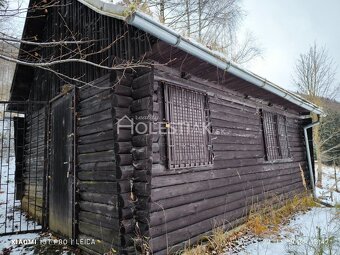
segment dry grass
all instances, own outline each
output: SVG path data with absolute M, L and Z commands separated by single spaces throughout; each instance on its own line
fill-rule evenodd
M 225 232 L 224 228 L 222 227 L 218 227 L 214 229 L 213 229 L 212 233 L 210 236 L 204 237 L 201 243 L 201 244 L 191 248 L 187 247 L 182 251 L 176 254 L 187 255 L 201 255 L 220 254 L 224 252 L 228 246 L 245 234 L 245 232 L 243 232 L 243 229 L 236 231 Z
M 212 235 L 207 238 L 208 242 L 208 246 L 211 247 L 216 251 L 223 251 L 223 250 L 226 246 L 229 240 L 226 237 L 226 232 L 221 228 L 215 228 L 212 233 Z
M 199 245 L 193 248 L 185 248 L 183 252 L 182 252 L 178 254 L 187 255 L 202 255 L 211 254 L 207 252 L 209 251 L 208 250 L 207 246 L 203 245 Z
M 316 204 L 311 196 L 306 195 L 304 196 L 297 196 L 284 202 L 280 199 L 275 198 L 270 200 L 266 201 L 259 206 L 254 206 L 249 214 L 248 219 L 246 223 L 246 227 L 249 232 L 257 236 L 264 236 L 269 235 L 276 234 L 280 228 L 282 224 L 285 224 L 291 217 L 293 215 L 298 212 L 305 211 L 314 206 L 316 206 Z M 278 204 L 284 205 L 278 208 Z
M 223 227 L 215 228 L 210 236 L 204 238 L 200 244 L 192 248 L 187 247 L 181 252 L 176 254 L 189 255 L 198 255 L 221 254 L 229 247 L 233 245 L 234 241 L 247 234 L 251 234 L 263 237 L 269 235 L 277 234 L 283 224 L 287 223 L 292 216 L 298 212 L 305 211 L 316 205 L 312 197 L 306 193 L 304 196 L 297 196 L 291 199 L 285 200 L 282 198 L 272 198 L 260 204 L 252 206 L 252 208 L 248 216 L 247 222 L 236 231 L 225 232 Z M 282 207 L 278 207 L 279 204 Z

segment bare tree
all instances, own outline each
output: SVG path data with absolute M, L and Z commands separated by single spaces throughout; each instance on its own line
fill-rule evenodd
M 240 0 L 226 0 L 222 1 L 218 0 L 144 0 L 148 4 L 150 9 L 156 9 L 155 14 L 161 22 L 185 35 L 194 39 L 214 50 L 218 50 L 225 54 L 229 59 L 237 63 L 242 64 L 249 62 L 262 54 L 261 50 L 258 46 L 255 37 L 249 33 L 243 41 L 238 39 L 238 33 L 240 25 L 245 14 L 240 5 Z
M 261 56 L 262 55 L 262 51 L 257 45 L 256 39 L 252 33 L 248 32 L 245 36 L 243 40 L 238 40 L 238 38 L 234 39 L 237 41 L 235 43 L 231 43 L 227 44 L 227 46 L 223 48 L 219 48 L 218 44 L 214 48 L 221 51 L 225 53 L 229 59 L 230 59 L 234 62 L 242 65 L 250 62 L 256 58 Z
M 0 0 L 0 8 L 4 8 L 6 5 L 7 4 L 5 0 Z
M 305 54 L 301 54 L 296 65 L 296 75 L 294 80 L 298 87 L 300 93 L 307 96 L 310 100 L 314 101 L 318 98 L 325 98 L 334 99 L 337 95 L 339 86 L 335 86 L 335 79 L 336 69 L 335 64 L 332 58 L 328 54 L 327 50 L 323 47 L 319 47 L 315 42 L 314 45 L 310 47 L 309 51 Z
M 327 50 L 323 47 L 319 47 L 315 42 L 310 48 L 307 53 L 301 54 L 297 62 L 294 82 L 298 88 L 298 92 L 300 93 L 312 102 L 322 106 L 323 98 L 334 99 L 339 89 L 339 85 L 335 83 L 336 68 L 333 59 L 329 56 Z M 322 186 L 322 162 L 325 158 L 327 151 L 323 151 L 323 146 L 326 141 L 321 140 L 319 126 L 316 126 L 314 130 L 314 139 L 316 147 L 316 151 L 318 160 L 317 169 L 318 175 L 317 186 Z M 313 120 L 317 120 L 317 116 L 313 115 Z M 329 135 L 329 140 L 336 133 Z

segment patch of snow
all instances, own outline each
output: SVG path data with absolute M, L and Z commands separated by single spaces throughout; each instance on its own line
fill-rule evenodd
M 340 193 L 335 191 L 331 191 L 327 189 L 323 188 L 320 188 L 316 187 L 316 197 L 322 201 L 326 203 L 334 206 L 336 205 L 340 205 Z
M 321 254 L 340 254 L 340 211 L 337 207 L 333 208 L 323 208 L 313 208 L 306 213 L 301 213 L 295 216 L 287 226 L 283 226 L 278 236 L 274 236 L 263 239 L 254 236 L 246 235 L 238 240 L 232 250 L 228 251 L 224 255 L 234 254 L 247 255 L 270 255 L 275 254 L 286 255 L 291 254 L 298 255 Z M 316 195 L 318 199 L 333 206 L 340 205 L 340 193 L 336 191 L 336 182 L 334 172 L 334 168 L 330 166 L 323 166 L 322 188 L 316 187 Z M 324 252 L 319 252 L 321 247 Z M 337 173 L 340 177 L 339 168 Z
M 324 165 L 322 169 L 322 188 L 316 187 L 316 194 L 317 198 L 324 202 L 334 206 L 335 205 L 340 204 L 340 193 L 336 191 L 336 187 L 340 188 L 340 175 L 339 168 L 336 169 L 337 173 L 337 186 L 336 184 L 335 175 L 333 166 L 326 166 Z
M 122 4 L 123 6 L 122 0 L 103 0 L 101 1 L 115 4 Z
M 340 254 L 340 218 L 339 211 L 335 208 L 314 208 L 306 213 L 297 215 L 288 225 L 284 227 L 280 234 L 279 238 L 276 237 L 266 238 L 260 241 L 254 239 L 253 243 L 245 246 L 238 254 L 243 255 L 267 255 L 278 254 L 282 255 L 295 254 L 302 254 L 306 255 L 311 254 L 320 254 L 316 252 L 320 245 L 318 242 L 322 242 L 325 244 L 323 248 L 324 250 L 324 254 Z M 325 243 L 330 242 L 332 245 L 330 246 Z M 225 255 L 234 254 L 232 253 L 225 253 Z
M 74 249 L 71 247 L 58 242 L 62 239 L 58 239 L 49 233 L 31 233 L 27 234 L 22 234 L 2 236 L 0 238 L 0 254 L 20 255 L 25 254 L 29 255 L 38 254 L 51 254 L 72 255 L 76 254 Z
M 0 237 L 0 252 L 2 251 L 5 255 L 7 250 L 8 254 L 14 255 L 27 254 L 27 255 L 34 254 L 34 246 L 32 245 L 17 245 L 12 243 L 13 241 L 18 240 L 22 240 L 31 241 L 36 240 L 39 238 L 39 234 L 35 233 L 30 233 L 26 234 L 10 235 Z

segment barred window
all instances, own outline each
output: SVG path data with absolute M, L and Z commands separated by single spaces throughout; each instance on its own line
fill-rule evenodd
M 180 87 L 167 84 L 164 84 L 165 112 L 167 131 L 167 147 L 168 165 L 170 169 L 190 167 L 205 166 L 212 163 L 212 152 L 211 148 L 209 111 L 208 106 L 207 97 L 205 94 Z
M 290 150 L 288 141 L 287 128 L 287 121 L 285 116 L 279 114 L 275 114 L 270 112 L 262 111 L 262 123 L 264 139 L 266 155 L 266 160 L 271 161 L 282 159 L 286 159 L 290 158 Z

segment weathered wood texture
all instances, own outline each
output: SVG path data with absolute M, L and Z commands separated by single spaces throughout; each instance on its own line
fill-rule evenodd
M 133 27 L 121 20 L 99 14 L 86 6 L 82 3 L 76 0 L 60 0 L 57 5 L 52 5 L 46 8 L 42 14 L 38 11 L 27 14 L 35 18 L 28 18 L 24 29 L 26 38 L 35 37 L 38 42 L 62 41 L 69 40 L 85 41 L 89 42 L 76 45 L 59 45 L 56 47 L 42 47 L 38 49 L 27 45 L 23 45 L 19 55 L 19 59 L 30 59 L 30 55 L 26 52 L 39 51 L 39 56 L 45 59 L 57 59 L 62 58 L 66 59 L 85 58 L 87 61 L 109 67 L 116 63 L 123 63 L 126 61 L 136 60 L 146 52 L 149 51 L 154 40 L 144 32 Z M 75 84 L 75 81 L 67 78 L 81 77 L 79 79 L 85 82 L 90 82 L 99 78 L 109 73 L 108 69 L 95 67 L 94 65 L 85 64 L 75 61 L 69 63 L 57 64 L 51 68 L 62 75 L 62 79 L 58 76 L 49 71 L 37 69 L 31 70 L 27 67 L 20 66 L 12 93 L 12 100 L 20 99 L 18 100 L 28 99 L 40 101 L 44 100 L 48 100 L 58 95 L 62 90 L 62 86 L 66 83 Z M 27 83 L 32 84 L 30 89 L 27 88 Z M 32 6 L 35 1 L 30 1 Z
M 134 90 L 136 82 L 140 82 L 139 76 L 143 76 L 138 72 L 133 75 L 127 72 L 123 73 L 118 71 L 110 76 L 107 75 L 95 81 L 93 85 L 79 90 L 78 127 L 77 131 L 78 149 L 78 186 L 80 202 L 79 223 L 79 236 L 90 236 L 102 241 L 105 246 L 81 246 L 84 252 L 92 253 L 103 253 L 107 247 L 112 247 L 121 254 L 135 254 L 134 240 L 137 226 L 142 226 L 143 222 L 136 224 L 140 219 L 138 211 L 146 207 L 140 203 L 144 201 L 147 206 L 149 201 L 138 195 L 146 193 L 139 183 L 146 180 L 137 178 L 143 175 L 147 169 L 150 177 L 151 167 L 145 168 L 143 154 L 144 148 L 133 145 L 134 128 L 133 115 L 140 112 L 137 105 L 140 100 Z M 153 76 L 148 68 L 149 72 L 142 74 L 149 79 Z M 140 87 L 148 85 L 145 83 Z M 102 235 L 103 230 L 106 236 Z M 143 192 L 138 191 L 142 188 Z
M 25 137 L 24 142 L 25 144 L 24 149 L 23 179 L 23 188 L 24 190 L 22 200 L 22 207 L 32 218 L 36 219 L 38 223 L 42 223 L 43 201 L 43 197 L 45 165 L 46 148 L 45 144 L 46 112 L 45 106 L 39 110 L 26 114 L 25 121 Z
M 295 110 L 301 114 L 310 114 L 307 110 L 300 106 L 289 101 L 283 97 L 274 94 L 263 88 L 264 87 L 255 86 L 249 82 L 238 77 L 225 70 L 219 69 L 214 65 L 194 56 L 189 54 L 175 45 L 171 46 L 167 42 L 159 40 L 156 44 L 153 45 L 152 50 L 148 55 L 148 58 L 157 62 L 158 66 L 169 66 L 175 70 L 178 70 L 184 74 L 186 78 L 194 77 L 198 77 L 203 80 L 207 81 L 207 80 L 219 85 L 227 88 L 231 91 L 235 91 L 244 95 L 260 99 L 264 99 L 272 103 L 278 104 L 287 108 Z
M 120 254 L 136 254 L 136 237 L 149 235 L 146 222 L 148 222 L 149 203 L 151 175 L 151 151 L 152 137 L 145 134 L 138 135 L 135 130 L 138 125 L 152 114 L 152 85 L 153 73 L 151 69 L 147 68 L 143 68 L 143 70 L 138 70 L 132 74 L 117 72 L 117 84 L 113 87 L 112 115 L 114 126 L 113 130 L 114 138 L 114 151 L 116 159 L 116 173 L 115 177 L 120 186 L 117 192 L 121 246 L 120 249 Z M 134 137 L 142 138 L 145 143 L 141 144 Z M 146 214 L 141 213 L 146 211 Z
M 73 187 L 74 183 L 73 172 L 74 152 L 73 154 L 74 134 L 74 129 L 73 125 L 74 121 L 74 108 L 73 104 L 74 100 L 73 92 L 65 94 L 50 104 L 49 133 L 49 157 L 48 198 L 48 225 L 50 230 L 60 235 L 70 238 L 72 237 L 73 223 L 73 214 L 74 196 Z
M 144 69 L 139 71 L 132 83 L 132 93 L 133 101 L 131 107 L 131 112 L 134 122 L 134 134 L 132 140 L 132 154 L 134 170 L 133 179 L 133 190 L 135 202 L 134 219 L 136 223 L 135 232 L 139 234 L 136 237 L 137 241 L 136 246 L 141 245 L 148 240 L 149 232 L 150 213 L 151 180 L 152 158 L 152 136 L 149 135 L 153 120 L 153 102 L 152 98 L 153 94 L 153 80 L 154 74 L 152 69 Z M 141 139 L 145 142 L 142 144 L 138 143 Z
M 212 140 L 214 155 L 213 166 L 176 170 L 168 170 L 166 159 L 166 145 L 164 135 L 154 135 L 152 179 L 151 188 L 150 229 L 151 246 L 155 254 L 168 254 L 169 250 L 173 251 L 179 248 L 184 241 L 193 240 L 202 234 L 208 232 L 214 227 L 236 222 L 240 224 L 254 202 L 262 201 L 274 195 L 290 194 L 292 196 L 304 190 L 301 179 L 299 165 L 306 170 L 305 147 L 302 132 L 303 121 L 293 112 L 286 111 L 275 105 L 270 107 L 252 99 L 245 99 L 241 94 L 231 93 L 227 88 L 192 77 L 188 80 L 181 80 L 178 73 L 172 69 L 170 75 L 165 68 L 155 71 L 157 80 L 154 84 L 155 91 L 153 96 L 154 114 L 160 120 L 164 119 L 163 103 L 161 80 L 177 82 L 188 88 L 201 90 L 208 93 L 212 131 Z M 267 162 L 264 158 L 264 148 L 262 132 L 261 119 L 259 112 L 261 108 L 287 115 L 288 125 L 288 135 L 292 158 L 287 160 L 275 162 Z M 304 176 L 308 176 L 307 171 Z
M 112 114 L 112 103 L 114 98 L 113 91 L 113 85 L 115 81 L 116 75 L 106 75 L 94 81 L 91 86 L 83 87 L 79 89 L 78 98 L 77 121 L 77 176 L 78 180 L 77 185 L 77 196 L 79 201 L 78 214 L 78 238 L 84 237 L 91 238 L 99 241 L 98 245 L 80 245 L 80 249 L 93 254 L 101 254 L 109 252 L 111 248 L 118 249 L 121 244 L 119 232 L 119 217 L 118 192 L 121 187 L 116 177 L 116 160 L 114 151 L 115 135 L 114 137 Z
M 114 128 L 114 145 L 117 162 L 116 163 L 116 177 L 122 187 L 119 191 L 118 195 L 120 203 L 119 202 L 120 211 L 119 215 L 120 235 L 121 240 L 120 254 L 127 254 L 129 249 L 133 248 L 133 237 L 135 224 L 133 212 L 134 212 L 134 207 L 132 191 L 133 171 L 134 171 L 132 163 L 133 161 L 131 152 L 132 148 L 133 122 L 131 118 L 131 112 L 130 107 L 133 100 L 132 95 L 132 89 L 133 75 L 129 73 L 125 73 L 117 72 L 117 83 L 114 88 L 114 95 L 115 99 L 113 101 L 112 108 Z

